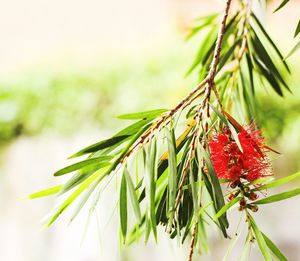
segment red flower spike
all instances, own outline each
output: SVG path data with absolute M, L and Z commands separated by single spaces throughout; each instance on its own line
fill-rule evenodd
M 250 182 L 266 176 L 272 175 L 272 171 L 269 160 L 266 154 L 267 150 L 266 151 L 267 146 L 264 144 L 264 140 L 259 130 L 253 128 L 253 126 L 248 126 L 239 128 L 238 138 L 243 150 L 242 153 L 234 140 L 230 131 L 226 128 L 221 129 L 221 132 L 212 136 L 209 141 L 209 150 L 210 148 L 212 162 L 218 178 L 227 179 L 233 182 L 238 181 L 242 178 Z

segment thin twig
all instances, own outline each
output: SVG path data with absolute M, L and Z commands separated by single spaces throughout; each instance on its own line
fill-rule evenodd
M 205 107 L 206 103 L 208 108 L 209 106 L 209 101 L 211 90 L 212 89 L 217 95 L 217 91 L 214 86 L 214 79 L 217 71 L 217 67 L 220 60 L 220 55 L 222 47 L 222 43 L 224 36 L 226 26 L 226 22 L 229 12 L 231 1 L 232 0 L 227 0 L 226 5 L 226 6 L 221 22 L 221 26 L 220 26 L 214 53 L 213 59 L 209 73 L 207 77 L 207 90 L 208 88 L 207 94 L 204 98 L 203 103 Z M 191 261 L 192 259 L 194 248 L 194 244 L 196 236 L 196 225 L 195 227 L 192 236 L 189 254 L 188 261 Z M 179 193 L 181 198 L 182 192 L 182 187 Z M 194 151 L 194 149 L 192 145 L 190 150 Z M 207 115 L 209 115 L 209 109 L 207 109 Z M 199 126 L 196 130 L 200 128 Z M 196 136 L 194 135 L 193 139 Z M 204 107 L 201 108 L 204 109 Z M 179 200 L 180 202 L 180 197 Z
M 196 235 L 198 224 L 197 220 L 196 222 L 193 229 L 191 242 L 190 245 L 190 249 L 188 259 L 188 261 L 192 261 L 193 252 L 194 248 Z
M 172 109 L 170 110 L 165 114 L 146 131 L 137 141 L 121 160 L 119 164 L 123 164 L 129 156 L 133 153 L 141 146 L 147 143 L 151 140 L 154 135 L 155 130 L 159 130 L 164 126 L 169 123 L 170 119 L 180 110 L 186 108 L 187 104 L 190 104 L 190 100 L 195 98 L 193 96 L 197 94 L 198 97 L 200 95 L 204 92 L 196 93 L 209 81 L 205 78 L 202 82 L 195 87 L 191 92 Z

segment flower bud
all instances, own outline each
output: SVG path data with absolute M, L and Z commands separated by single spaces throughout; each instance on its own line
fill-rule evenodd
M 229 202 L 230 201 L 236 197 L 234 194 L 230 194 L 228 197 Z
M 251 192 L 249 196 L 249 199 L 253 201 L 257 199 L 258 199 L 259 196 L 257 196 L 259 195 L 253 192 Z
M 241 199 L 239 202 L 240 206 L 245 207 L 247 203 L 245 199 Z
M 251 189 L 247 186 L 244 187 L 244 192 L 248 193 L 250 190 Z

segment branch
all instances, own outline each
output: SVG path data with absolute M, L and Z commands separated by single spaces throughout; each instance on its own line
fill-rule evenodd
M 212 84 L 214 80 L 217 71 L 217 67 L 220 59 L 220 55 L 222 47 L 222 44 L 226 26 L 226 22 L 229 12 L 231 1 L 232 0 L 227 0 L 226 5 L 225 11 L 224 11 L 219 30 L 215 48 L 214 51 L 214 55 L 213 59 L 209 73 L 207 77 L 209 85 L 210 84 Z
M 231 0 L 227 0 L 226 4 L 226 8 L 222 18 L 218 35 L 214 52 L 213 60 L 211 66 L 210 70 L 206 78 L 201 82 L 183 99 L 174 108 L 169 111 L 164 115 L 155 123 L 152 126 L 146 133 L 141 136 L 133 146 L 120 161 L 120 164 L 123 164 L 129 156 L 135 152 L 139 147 L 144 145 L 150 141 L 154 135 L 154 131 L 159 130 L 170 122 L 170 120 L 178 111 L 183 109 L 187 107 L 195 98 L 194 96 L 198 97 L 198 95 L 200 94 L 196 95 L 200 89 L 207 84 L 209 85 L 206 88 L 210 89 L 209 90 L 208 96 L 210 96 L 210 92 L 214 87 L 214 79 L 217 71 L 217 67 L 220 59 L 220 55 L 222 47 L 222 43 L 225 31 L 226 25 L 226 21 L 228 16 Z M 199 93 L 202 94 L 203 92 Z M 213 91 L 216 92 L 216 90 Z

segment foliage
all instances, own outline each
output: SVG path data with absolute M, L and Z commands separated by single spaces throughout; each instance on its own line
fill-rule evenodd
M 78 201 L 78 206 L 72 216 L 73 220 L 97 188 L 102 185 L 104 180 L 113 175 L 121 176 L 119 206 L 121 235 L 124 243 L 132 243 L 144 234 L 146 243 L 152 233 L 157 241 L 157 225 L 164 226 L 171 238 L 177 237 L 183 243 L 190 234 L 191 240 L 189 259 L 191 261 L 195 245 L 203 253 L 207 248 L 206 227 L 213 224 L 218 227 L 224 238 L 230 238 L 228 232 L 229 222 L 226 212 L 236 206 L 243 213 L 249 227 L 245 244 L 246 249 L 255 241 L 258 245 L 264 259 L 272 261 L 272 254 L 281 260 L 287 260 L 277 246 L 261 231 L 250 212 L 258 212 L 258 205 L 268 204 L 296 196 L 300 193 L 299 188 L 289 191 L 259 199 L 257 192 L 279 186 L 298 177 L 299 173 L 277 181 L 263 172 L 270 169 L 267 153 L 279 153 L 265 144 L 259 130 L 260 123 L 257 119 L 257 89 L 264 87 L 270 89 L 279 96 L 284 96 L 290 89 L 282 72 L 291 72 L 283 56 L 247 2 L 241 1 L 239 8 L 230 12 L 231 0 L 227 0 L 225 10 L 222 16 L 212 15 L 199 19 L 187 38 L 193 37 L 202 30 L 207 30 L 207 36 L 200 45 L 195 59 L 188 72 L 197 71 L 201 82 L 171 110 L 160 109 L 122 115 L 117 118 L 134 121 L 134 122 L 108 139 L 100 141 L 85 148 L 70 157 L 74 158 L 87 155 L 87 158 L 56 172 L 54 176 L 69 175 L 76 171 L 66 184 L 38 192 L 29 196 L 33 198 L 55 194 L 61 195 L 69 192 L 67 198 L 52 214 L 47 224 L 49 226 L 72 204 Z M 129 208 L 135 213 L 136 223 L 132 228 L 128 219 Z M 144 174 L 135 181 L 131 178 L 135 168 Z M 222 141 L 222 146 L 211 145 L 216 137 Z M 223 183 L 230 187 L 229 197 L 225 194 Z M 224 171 L 230 171 L 239 167 L 238 171 L 224 176 Z M 217 157 L 227 153 L 226 161 L 220 161 Z M 252 121 L 250 130 L 245 126 Z M 222 163 L 222 175 L 218 165 Z

